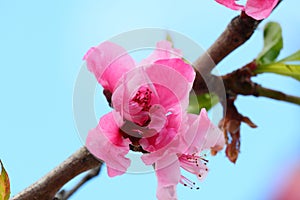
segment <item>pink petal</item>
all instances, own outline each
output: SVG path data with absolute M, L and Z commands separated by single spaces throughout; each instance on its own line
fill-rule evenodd
M 165 134 L 162 134 L 160 138 L 165 140 L 159 142 L 164 143 L 162 144 L 167 143 L 165 146 L 158 143 L 157 145 L 154 137 L 154 141 L 150 140 L 153 138 L 141 138 L 140 143 L 144 149 L 151 152 L 152 153 L 147 154 L 143 154 L 141 158 L 146 165 L 151 165 L 161 159 L 163 159 L 172 155 L 175 155 L 180 152 L 181 145 L 178 134 L 177 136 L 175 131 L 172 134 L 170 130 L 169 132 L 165 132 Z M 171 141 L 169 138 L 165 139 L 168 135 L 170 138 L 171 136 Z M 166 137 L 164 137 L 162 136 L 166 136 Z
M 187 117 L 180 114 L 176 114 L 172 113 L 172 114 L 167 115 L 167 122 L 165 128 L 161 131 L 152 137 L 148 138 L 142 138 L 140 141 L 140 145 L 147 151 L 152 152 L 149 154 L 144 154 L 142 157 L 143 162 L 147 165 L 151 165 L 158 160 L 163 159 L 173 154 L 180 154 L 184 153 L 187 148 L 187 146 L 182 139 L 182 135 L 179 133 L 185 133 L 188 126 L 187 121 Z
M 133 59 L 128 55 L 125 49 L 111 42 L 107 41 L 99 45 L 99 46 L 91 48 L 85 55 L 83 59 L 86 60 L 87 66 L 90 71 L 94 74 L 97 80 L 103 87 L 111 92 L 113 92 L 116 85 L 123 74 L 127 72 L 131 69 L 135 67 L 135 63 Z
M 166 113 L 165 109 L 162 106 L 158 105 L 152 105 L 152 106 L 149 111 L 150 118 L 151 120 L 148 126 L 147 127 L 151 130 L 155 130 L 157 133 L 161 131 L 165 126 L 167 120 Z
M 237 0 L 214 0 L 217 2 L 220 4 L 221 4 L 233 10 L 243 10 L 244 8 L 244 6 L 237 4 L 236 3 Z
M 189 97 L 189 93 L 192 87 L 193 82 L 195 75 L 195 73 L 192 67 L 181 59 L 171 59 L 169 60 L 162 60 L 158 61 L 154 64 L 146 68 L 145 67 L 146 73 L 153 84 L 155 84 L 155 88 L 160 101 L 158 102 L 167 110 L 171 108 L 180 103 L 182 106 L 181 110 L 185 110 L 188 104 Z
M 179 73 L 184 77 L 186 78 L 186 79 L 189 83 L 193 83 L 195 77 L 195 73 L 193 68 L 190 64 L 186 63 L 183 59 L 179 58 L 175 58 L 171 59 L 162 59 L 155 62 L 155 64 L 158 64 L 164 66 L 169 67 Z
M 124 156 L 129 152 L 129 143 L 130 143 L 129 139 L 123 139 L 119 132 L 119 128 L 115 122 L 112 112 L 110 112 L 102 117 L 99 122 L 98 126 L 90 131 L 89 132 L 86 141 L 86 146 L 89 151 L 96 157 L 102 160 L 106 163 L 108 170 L 108 175 L 111 177 L 125 173 L 127 169 L 130 165 L 130 160 Z
M 172 156 L 168 157 L 164 160 L 160 160 L 155 163 L 155 167 L 156 175 L 158 180 L 157 195 L 158 200 L 177 200 L 176 187 L 179 182 L 181 176 L 180 171 L 180 165 L 176 155 L 173 155 L 173 158 Z
M 152 137 L 148 137 L 142 138 L 141 137 L 140 144 L 146 151 L 151 152 L 151 157 L 149 153 L 150 158 L 156 156 L 161 154 L 156 152 L 160 151 L 160 148 L 165 150 L 161 150 L 162 151 L 168 151 L 166 148 L 167 145 L 172 142 L 172 141 L 176 135 L 176 132 L 172 130 L 169 130 L 165 128 L 158 133 L 154 133 Z M 170 151 L 171 149 L 168 150 Z M 155 152 L 157 153 L 154 153 Z
M 278 0 L 248 0 L 245 7 L 245 11 L 247 15 L 257 20 L 261 20 L 268 17 L 274 8 L 278 3 Z
M 140 143 L 140 145 L 147 151 L 152 153 L 143 156 L 145 159 L 145 163 L 151 164 L 165 156 L 168 156 L 168 154 L 176 153 L 180 153 L 183 143 L 181 144 L 179 140 L 179 136 L 178 132 L 180 127 L 184 128 L 187 126 L 181 124 L 181 116 L 173 114 L 171 114 L 167 116 L 167 120 L 162 130 L 158 132 L 154 135 L 150 137 L 141 138 Z
M 162 187 L 158 186 L 157 190 L 157 194 L 156 195 L 158 200 L 178 200 L 177 195 L 176 189 L 176 185 L 169 185 L 171 186 L 166 186 Z
M 188 115 L 189 122 L 190 126 L 185 135 L 184 140 L 188 148 L 186 151 L 186 154 L 193 154 L 201 152 L 202 150 L 211 148 L 217 145 L 221 148 L 224 144 L 224 139 L 222 131 L 213 124 L 209 119 L 207 115 L 207 113 L 205 109 L 201 109 L 200 115 L 199 116 L 191 114 Z
M 211 123 L 208 130 L 204 140 L 206 140 L 205 141 L 202 147 L 202 150 L 207 149 L 213 148 L 214 147 L 218 149 L 222 149 L 225 144 L 225 140 L 223 134 L 223 132 L 217 127 L 213 124 Z
M 204 142 L 204 139 L 206 135 L 211 124 L 211 123 L 207 115 L 207 113 L 205 109 L 201 109 L 200 115 L 188 114 L 188 124 L 190 124 L 189 128 L 184 136 L 184 141 L 188 148 L 186 152 L 186 154 L 194 154 L 200 152 Z
M 165 59 L 176 58 L 180 58 L 181 56 L 181 51 L 178 49 L 172 48 L 172 43 L 168 41 L 164 40 L 157 43 L 156 48 L 152 54 L 147 58 L 143 60 L 139 63 L 139 67 L 140 66 L 151 64 L 158 60 Z

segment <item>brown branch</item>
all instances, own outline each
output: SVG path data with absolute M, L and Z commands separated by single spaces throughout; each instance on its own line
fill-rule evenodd
M 91 154 L 89 152 L 84 146 L 72 155 L 66 160 L 46 175 L 38 181 L 24 190 L 20 193 L 13 197 L 11 200 L 52 200 L 57 192 L 69 181 L 78 175 L 83 172 L 101 165 L 103 163 L 98 160 Z
M 279 100 L 296 104 L 300 105 L 300 97 L 289 95 L 286 94 L 282 92 L 266 88 L 265 88 L 260 85 L 256 85 L 255 92 L 257 95 L 258 96 L 266 97 L 271 98 L 277 100 Z
M 203 75 L 209 74 L 212 69 L 223 59 L 237 48 L 243 44 L 251 37 L 258 25 L 261 21 L 256 20 L 242 13 L 241 15 L 234 18 L 231 21 L 227 26 L 227 27 L 224 31 L 212 45 L 207 51 L 207 52 L 198 58 L 194 63 L 194 65 L 199 72 Z
M 193 86 L 193 90 L 195 93 L 200 95 L 204 93 L 210 92 L 214 92 L 220 96 L 223 96 L 222 92 L 220 88 L 223 88 L 222 80 L 216 76 L 212 76 L 210 72 L 211 72 L 214 67 L 228 55 L 248 40 L 249 40 L 259 24 L 263 20 L 256 20 L 249 16 L 244 13 L 246 12 L 240 12 L 242 14 L 232 19 L 223 32 L 204 54 L 201 55 L 193 64 L 193 65 L 196 70 L 196 77 Z M 207 85 L 209 85 L 217 91 L 211 91 L 211 89 L 208 90 Z M 279 0 L 275 8 L 283 1 Z
M 247 41 L 252 35 L 256 29 L 259 24 L 262 20 L 256 20 L 249 16 L 245 12 L 241 12 L 240 16 L 233 18 L 224 31 L 210 47 L 207 52 L 200 56 L 193 64 L 195 68 L 199 71 L 202 76 L 210 74 L 211 70 L 222 60 L 228 55 L 236 49 Z M 276 6 L 273 10 L 283 1 L 279 0 Z
M 250 95 L 258 97 L 265 97 L 273 99 L 278 100 L 284 101 L 300 105 L 300 97 L 289 95 L 282 92 L 271 89 L 265 88 L 251 80 L 251 77 L 256 76 L 256 74 L 252 72 L 256 67 L 255 61 L 252 61 L 252 62 L 239 69 L 232 72 L 226 75 L 222 76 L 222 79 L 224 83 L 226 90 L 227 93 L 233 95 L 233 96 L 242 95 Z
M 254 59 L 254 61 L 248 64 L 241 68 L 221 77 L 224 83 L 226 91 L 226 101 L 221 102 L 224 108 L 226 108 L 223 119 L 220 121 L 219 126 L 223 130 L 226 142 L 226 154 L 231 162 L 235 163 L 238 157 L 240 146 L 240 126 L 242 122 L 247 123 L 250 127 L 255 128 L 256 126 L 249 118 L 244 116 L 238 112 L 237 108 L 235 107 L 234 103 L 238 95 L 252 95 L 257 97 L 261 96 L 283 101 L 294 103 L 300 105 L 300 97 L 288 95 L 282 92 L 262 87 L 262 86 L 252 81 L 251 78 L 256 75 L 253 71 L 256 67 L 256 63 Z
M 95 168 L 90 170 L 74 187 L 70 190 L 69 191 L 65 190 L 61 190 L 55 197 L 54 200 L 66 200 L 74 194 L 80 187 L 93 178 L 99 175 L 102 165 L 99 165 L 99 166 Z
M 256 68 L 255 60 L 245 66 L 226 75 L 222 76 L 226 91 L 226 101 L 221 102 L 224 108 L 226 108 L 223 119 L 220 121 L 219 126 L 223 131 L 224 133 L 226 144 L 226 154 L 231 162 L 235 163 L 237 159 L 239 154 L 240 144 L 240 127 L 242 122 L 248 124 L 250 127 L 255 128 L 257 127 L 249 118 L 240 114 L 234 104 L 235 101 L 238 95 L 250 95 L 260 97 L 260 96 L 288 102 L 300 105 L 300 97 L 288 95 L 282 92 L 262 87 L 262 86 L 252 81 L 250 77 L 255 76 L 252 70 Z
M 233 51 L 237 48 L 243 44 L 251 37 L 258 25 L 261 21 L 256 20 L 242 13 L 241 15 L 236 17 L 229 23 L 224 31 L 206 52 L 196 60 L 193 64 L 196 70 L 196 78 L 194 82 L 193 89 L 195 93 L 200 95 L 204 93 L 211 92 L 215 92 L 219 97 L 221 101 L 225 101 L 224 96 L 224 87 L 222 79 L 218 77 L 211 75 L 211 70 L 223 59 Z M 206 87 L 210 86 L 210 88 Z

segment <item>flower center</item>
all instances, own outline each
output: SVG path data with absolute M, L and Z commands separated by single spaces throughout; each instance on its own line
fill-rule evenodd
M 145 87 L 141 87 L 136 94 L 132 100 L 132 102 L 134 102 L 138 104 L 138 106 L 142 108 L 142 111 L 149 111 L 149 110 L 151 106 L 151 97 L 152 91 L 148 89 L 150 88 Z

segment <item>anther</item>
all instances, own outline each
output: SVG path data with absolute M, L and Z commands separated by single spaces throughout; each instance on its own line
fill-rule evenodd
M 191 189 L 197 189 L 198 188 L 199 190 L 199 187 L 196 187 L 196 183 L 194 182 L 193 182 L 184 176 L 181 176 L 181 178 L 180 183 L 184 185 L 185 187 L 189 187 Z

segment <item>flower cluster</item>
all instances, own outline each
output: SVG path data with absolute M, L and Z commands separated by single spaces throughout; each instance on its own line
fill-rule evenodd
M 142 159 L 145 164 L 154 166 L 158 181 L 157 198 L 161 200 L 168 200 L 177 199 L 176 192 L 176 187 L 178 183 L 191 187 L 195 187 L 192 181 L 180 174 L 181 168 L 195 175 L 201 180 L 205 176 L 208 170 L 206 166 L 207 160 L 200 155 L 203 150 L 212 148 L 221 149 L 224 144 L 224 138 L 221 131 L 210 122 L 205 109 L 202 109 L 200 115 L 188 114 L 186 110 L 189 102 L 189 94 L 195 77 L 195 73 L 191 65 L 185 62 L 182 58 L 180 50 L 172 48 L 172 44 L 167 41 L 158 41 L 156 50 L 147 58 L 138 63 L 133 60 L 122 47 L 107 41 L 89 50 L 84 57 L 88 68 L 95 76 L 106 92 L 111 94 L 111 103 L 113 110 L 101 118 L 97 127 L 89 132 L 86 141 L 86 146 L 93 155 L 106 162 L 108 174 L 111 177 L 125 173 L 131 162 L 126 156 L 130 149 L 142 149 L 143 154 Z

